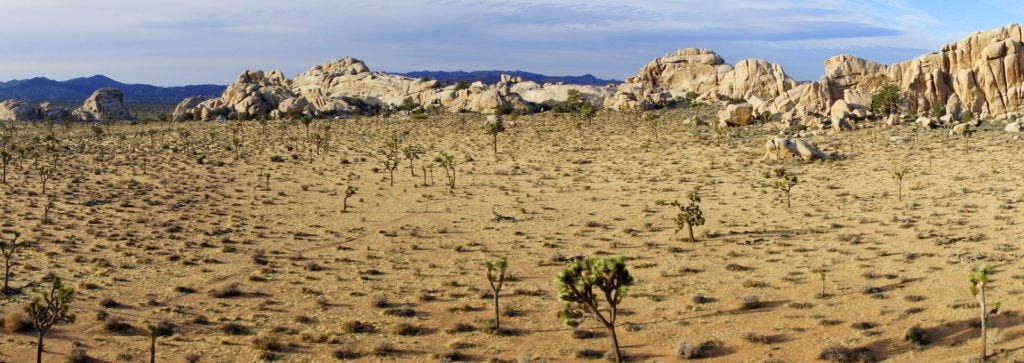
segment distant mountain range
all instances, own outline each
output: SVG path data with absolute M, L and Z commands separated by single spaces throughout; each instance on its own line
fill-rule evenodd
M 549 76 L 541 74 L 519 71 L 506 71 L 492 70 L 490 71 L 475 71 L 471 72 L 459 71 L 447 72 L 449 71 L 419 71 L 403 73 L 392 73 L 412 78 L 418 78 L 427 77 L 449 83 L 456 83 L 460 81 L 473 82 L 478 81 L 488 84 L 493 84 L 498 83 L 502 74 L 507 74 L 520 77 L 525 81 L 533 81 L 541 84 L 546 83 L 556 83 L 560 82 L 570 84 L 592 85 L 599 86 L 621 83 L 619 80 L 601 79 L 589 74 L 578 76 Z
M 102 88 L 117 88 L 124 92 L 127 102 L 142 103 L 176 103 L 187 97 L 199 95 L 210 97 L 217 97 L 227 87 L 222 85 L 193 85 L 173 87 L 162 87 L 144 84 L 125 84 L 102 75 L 96 75 L 88 78 L 76 78 L 64 81 L 58 81 L 41 77 L 22 80 L 0 81 L 0 100 L 15 99 L 35 102 L 42 101 L 69 102 L 80 103 L 90 96 L 95 90 Z

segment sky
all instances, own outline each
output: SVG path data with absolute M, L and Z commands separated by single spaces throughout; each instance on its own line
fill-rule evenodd
M 327 60 L 349 56 L 363 60 L 374 71 L 459 70 L 521 70 L 552 75 L 580 75 L 588 73 L 603 78 L 625 79 L 655 58 L 685 47 L 713 48 L 731 64 L 747 58 L 761 58 L 780 65 L 797 80 L 812 80 L 822 76 L 824 60 L 836 54 L 851 54 L 884 63 L 894 63 L 928 53 L 977 31 L 996 28 L 1024 19 L 1024 9 L 1017 0 L 803 0 L 628 0 L 548 0 L 526 1 L 504 0 L 244 0 L 0 0 L 0 32 L 6 41 L 0 53 L 0 81 L 43 76 L 59 80 L 102 73 L 123 82 L 164 85 L 229 84 L 245 69 L 281 70 L 289 77 Z

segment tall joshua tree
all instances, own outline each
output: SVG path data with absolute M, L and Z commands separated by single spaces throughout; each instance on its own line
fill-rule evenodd
M 435 160 L 444 168 L 446 176 L 448 180 L 448 185 L 450 189 L 455 189 L 456 173 L 456 162 L 453 156 L 444 152 L 442 152 L 440 157 Z
M 907 168 L 899 168 L 894 170 L 892 174 L 894 179 L 897 181 L 898 187 L 898 200 L 902 202 L 902 185 L 905 177 L 908 172 Z
M 498 134 L 504 132 L 506 129 L 503 122 L 499 117 L 493 121 L 488 121 L 485 125 L 485 131 L 492 136 L 492 141 L 493 151 L 496 156 L 498 152 L 497 146 L 498 138 L 497 140 Z
M 558 276 L 556 281 L 560 300 L 566 303 L 559 315 L 567 326 L 576 327 L 588 316 L 597 320 L 609 331 L 611 346 L 615 355 L 615 362 L 622 363 L 622 357 L 615 327 L 619 306 L 628 289 L 633 283 L 633 279 L 626 267 L 623 256 L 616 258 L 587 258 L 570 263 Z M 602 299 L 607 307 L 602 307 Z
M 507 276 L 506 274 L 507 264 L 507 259 L 504 257 L 494 261 L 485 261 L 484 264 L 487 270 L 486 276 L 493 293 L 495 320 L 495 334 L 500 334 L 499 295 Z
M 2 255 L 4 259 L 4 274 L 3 287 L 0 293 L 6 295 L 10 292 L 9 285 L 10 271 L 13 265 L 15 252 L 21 247 L 22 247 L 28 244 L 24 242 L 19 243 L 18 240 L 21 235 L 20 232 L 11 230 L 5 230 L 0 233 L 4 234 L 8 234 L 12 236 L 9 242 L 1 236 L 0 239 L 0 255 Z
M 699 204 L 701 201 L 695 190 L 689 193 L 688 198 L 691 202 L 687 205 L 683 205 L 677 201 L 673 201 L 672 205 L 677 206 L 680 211 L 677 215 L 675 221 L 677 226 L 676 233 L 683 228 L 687 228 L 689 236 L 691 242 L 695 242 L 693 227 L 703 225 L 705 221 L 702 210 L 700 208 Z
M 68 311 L 74 295 L 74 289 L 64 285 L 58 277 L 53 277 L 51 289 L 37 297 L 24 309 L 32 320 L 33 326 L 37 333 L 37 363 L 42 363 L 42 354 L 44 350 L 44 337 L 48 330 L 58 323 L 67 323 L 74 322 L 76 316 Z
M 969 275 L 970 289 L 971 293 L 978 299 L 979 306 L 981 329 L 981 361 L 984 362 L 987 356 L 987 321 L 990 315 L 998 312 L 1000 303 L 996 303 L 990 311 L 987 306 L 985 291 L 991 272 L 991 267 L 986 265 L 978 269 Z

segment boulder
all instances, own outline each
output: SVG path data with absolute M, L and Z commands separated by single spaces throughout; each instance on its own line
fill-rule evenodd
M 886 117 L 886 125 L 891 126 L 895 126 L 900 125 L 902 120 L 901 119 L 898 115 L 894 114 L 891 114 Z
M 0 103 L 0 120 L 13 121 L 29 121 L 41 119 L 41 113 L 38 107 L 32 105 L 22 101 L 12 100 L 7 100 Z
M 121 90 L 110 88 L 104 88 L 95 91 L 90 97 L 86 99 L 82 106 L 72 112 L 72 116 L 81 121 L 107 121 L 130 120 L 132 116 L 124 104 L 124 96 Z
M 828 156 L 808 142 L 802 139 L 780 138 L 769 139 L 766 144 L 766 152 L 764 158 L 766 160 L 780 160 L 784 161 L 793 158 L 799 158 L 805 161 L 824 159 Z
M 60 120 L 64 120 L 70 117 L 71 113 L 67 109 L 59 107 L 54 106 L 49 102 L 45 102 L 40 103 L 39 108 L 40 114 L 43 119 L 48 120 L 56 121 Z
M 1013 122 L 1006 125 L 1004 129 L 1005 132 L 1014 133 L 1020 133 L 1022 130 L 1022 122 L 1018 121 L 1017 122 Z
M 193 96 L 185 99 L 176 106 L 172 116 L 174 122 L 179 122 L 193 120 L 198 106 L 208 99 L 203 96 Z
M 851 108 L 845 100 L 841 99 L 838 100 L 831 106 L 829 116 L 834 120 L 841 119 L 845 119 L 851 115 Z
M 937 121 L 933 119 L 926 117 L 919 117 L 916 121 L 917 124 L 925 128 L 931 129 L 937 127 L 938 125 Z
M 748 103 L 743 103 L 739 104 L 729 104 L 719 115 L 720 124 L 728 126 L 745 126 L 750 125 L 751 121 L 753 118 L 753 106 Z
M 954 126 L 949 132 L 949 136 L 960 135 L 964 135 L 974 131 L 974 126 L 968 123 L 962 123 Z

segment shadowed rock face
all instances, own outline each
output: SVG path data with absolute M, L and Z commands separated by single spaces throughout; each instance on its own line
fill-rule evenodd
M 904 109 L 908 111 L 927 112 L 936 104 L 955 116 L 967 110 L 982 116 L 997 116 L 1024 111 L 1024 29 L 1017 23 L 1002 28 L 976 33 L 965 39 L 945 46 L 938 52 L 927 54 L 915 59 L 887 66 L 850 55 L 841 55 L 825 60 L 825 75 L 819 80 L 798 85 L 784 73 L 781 67 L 759 60 L 745 60 L 732 67 L 722 61 L 721 57 L 707 49 L 685 49 L 652 61 L 618 88 L 618 94 L 605 105 L 618 109 L 642 107 L 649 104 L 691 92 L 702 98 L 717 99 L 725 97 L 746 99 L 755 106 L 755 112 L 792 113 L 797 116 L 812 114 L 827 115 L 836 101 L 843 100 L 853 109 L 870 107 L 870 95 L 886 78 L 898 86 L 906 95 Z
M 445 85 L 435 80 L 410 78 L 392 74 L 373 72 L 359 59 L 343 58 L 317 65 L 289 80 L 279 72 L 246 71 L 217 98 L 199 102 L 192 98 L 181 101 L 175 112 L 175 119 L 187 119 L 189 115 L 199 115 L 199 119 L 262 117 L 275 119 L 305 115 L 312 117 L 370 110 L 389 105 L 402 105 L 407 99 L 417 106 L 435 106 L 451 112 L 468 111 L 492 113 L 500 109 L 528 110 L 536 106 L 551 107 L 565 101 L 570 89 L 579 91 L 584 98 L 600 106 L 612 91 L 606 87 L 552 84 L 539 85 L 533 82 L 524 82 L 516 77 L 504 76 L 497 85 L 485 85 L 478 82 L 462 88 L 455 85 Z

